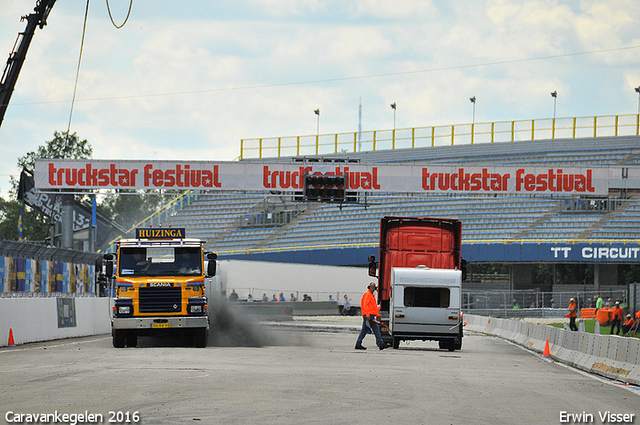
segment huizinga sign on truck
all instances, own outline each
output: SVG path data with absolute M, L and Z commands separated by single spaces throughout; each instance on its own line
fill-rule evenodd
M 138 336 L 160 335 L 178 333 L 183 334 L 199 347 L 206 347 L 209 330 L 208 301 L 205 290 L 205 278 L 214 276 L 216 271 L 216 255 L 212 253 L 204 253 L 202 240 L 185 238 L 185 228 L 149 228 L 136 230 L 136 238 L 118 241 L 116 255 L 106 254 L 106 275 L 110 278 L 115 275 L 116 296 L 113 307 L 112 326 L 113 345 L 118 348 L 136 346 Z
M 369 259 L 369 275 L 378 277 L 378 300 L 384 330 L 389 331 L 385 338 L 397 349 L 401 340 L 437 340 L 441 348 L 452 350 L 461 348 L 462 340 L 461 288 L 462 276 L 460 251 L 461 247 L 461 221 L 450 219 L 401 217 L 382 217 L 380 228 L 380 257 L 378 266 L 373 255 Z

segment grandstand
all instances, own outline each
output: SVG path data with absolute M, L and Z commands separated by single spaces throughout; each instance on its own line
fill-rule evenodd
M 259 251 L 340 248 L 347 246 L 375 246 L 378 241 L 379 218 L 385 215 L 446 217 L 457 218 L 463 222 L 463 244 L 502 242 L 523 242 L 557 241 L 570 242 L 627 241 L 640 239 L 640 191 L 620 190 L 606 198 L 593 198 L 540 195 L 465 195 L 376 193 L 359 196 L 359 204 L 306 204 L 288 196 L 266 192 L 203 192 L 188 206 L 165 219 L 161 224 L 186 227 L 189 235 L 207 240 L 208 248 L 224 255 Z M 301 160 L 346 160 L 377 163 L 408 163 L 438 165 L 462 164 L 557 167 L 621 166 L 640 166 L 640 136 L 619 137 L 561 139 L 441 146 L 295 157 L 268 158 L 274 162 Z

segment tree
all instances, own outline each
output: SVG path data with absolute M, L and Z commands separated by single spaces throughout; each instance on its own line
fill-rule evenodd
M 90 159 L 92 156 L 92 148 L 86 139 L 80 140 L 76 133 L 71 134 L 67 131 L 63 132 L 54 131 L 54 136 L 53 140 L 45 142 L 45 145 L 40 145 L 36 151 L 28 152 L 25 156 L 18 158 L 17 164 L 20 169 L 25 168 L 33 172 L 35 166 L 36 159 L 44 158 L 57 159 Z M 19 181 L 12 176 L 11 181 L 12 187 L 11 194 L 16 197 Z
M 106 196 L 101 205 L 107 215 L 120 225 L 126 229 L 130 229 L 138 223 L 150 216 L 167 203 L 180 192 L 172 191 L 166 191 L 162 192 L 158 191 L 149 192 L 130 190 L 120 190 Z
M 23 238 L 30 241 L 43 243 L 48 233 L 48 218 L 27 207 L 23 208 L 22 203 L 16 200 L 6 201 L 0 197 L 0 240 L 19 240 L 18 224 L 20 213 L 22 209 L 22 217 Z
M 22 217 L 23 239 L 38 242 L 43 242 L 49 233 L 49 218 L 35 211 L 16 200 L 6 201 L 0 197 L 0 239 L 19 240 L 18 227 L 18 219 L 22 210 Z M 33 171 L 35 167 L 35 160 L 39 158 L 58 158 L 89 159 L 92 155 L 92 148 L 86 139 L 81 141 L 76 133 L 62 132 L 55 131 L 53 140 L 46 142 L 35 151 L 29 152 L 17 160 L 18 167 Z M 19 180 L 12 176 L 10 195 L 15 198 L 17 196 Z

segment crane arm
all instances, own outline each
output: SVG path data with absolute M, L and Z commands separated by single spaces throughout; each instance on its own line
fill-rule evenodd
M 26 58 L 26 54 L 37 26 L 42 29 L 45 25 L 49 14 L 54 5 L 56 0 L 36 0 L 36 6 L 32 14 L 21 17 L 28 22 L 25 31 L 19 34 L 12 51 L 7 61 L 4 71 L 0 80 L 0 127 L 1 125 L 22 66 Z

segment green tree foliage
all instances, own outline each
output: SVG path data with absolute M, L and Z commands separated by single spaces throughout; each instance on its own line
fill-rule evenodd
M 81 141 L 76 133 L 61 132 L 55 131 L 53 139 L 38 147 L 36 151 L 28 152 L 25 156 L 18 158 L 17 163 L 18 167 L 33 171 L 35 166 L 35 160 L 39 158 L 88 159 L 92 157 L 92 148 L 86 139 Z M 12 176 L 11 180 L 12 188 L 9 195 L 15 200 L 5 200 L 0 197 L 0 239 L 13 240 L 19 240 L 18 227 L 18 218 L 23 204 L 16 199 L 18 190 L 19 180 Z M 49 229 L 49 219 L 26 206 L 23 211 L 22 223 L 23 231 L 23 239 L 36 242 L 43 242 L 48 235 Z
M 159 191 L 149 192 L 130 190 L 120 190 L 115 193 L 111 193 L 102 201 L 101 206 L 106 215 L 111 217 L 113 221 L 119 224 L 126 229 L 130 229 L 138 223 L 150 216 L 176 196 L 180 192 L 172 191 Z
M 17 163 L 20 169 L 25 168 L 33 172 L 35 166 L 36 159 L 44 158 L 57 159 L 89 159 L 92 157 L 93 149 L 86 139 L 80 140 L 76 133 L 62 132 L 54 131 L 54 138 L 50 141 L 45 142 L 45 144 L 38 147 L 37 151 L 28 152 L 25 156 L 18 158 Z M 12 176 L 11 178 L 12 190 L 12 195 L 16 197 L 19 181 Z
M 16 200 L 10 201 L 6 201 L 0 197 L 0 240 L 19 240 L 18 224 L 22 203 Z M 23 211 L 22 225 L 23 229 L 23 239 L 35 242 L 43 242 L 48 235 L 48 227 L 47 218 L 27 207 L 25 207 Z

